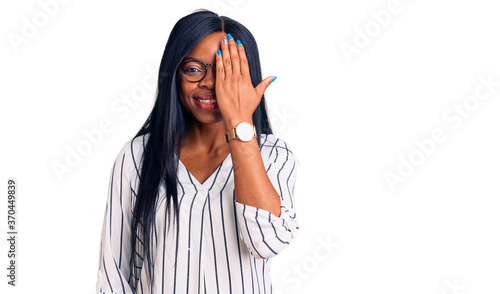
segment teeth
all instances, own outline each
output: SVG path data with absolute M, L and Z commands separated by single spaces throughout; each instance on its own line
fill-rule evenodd
M 205 104 L 212 104 L 216 103 L 216 99 L 208 99 L 204 100 L 200 99 L 195 99 L 198 101 Z

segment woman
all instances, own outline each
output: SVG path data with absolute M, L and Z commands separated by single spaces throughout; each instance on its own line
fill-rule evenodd
M 294 156 L 285 142 L 272 135 L 265 106 L 264 91 L 276 77 L 261 78 L 260 65 L 256 42 L 250 32 L 240 23 L 206 10 L 199 10 L 180 19 L 172 30 L 161 61 L 156 102 L 150 115 L 141 129 L 123 148 L 117 157 L 111 174 L 108 198 L 102 232 L 97 287 L 97 293 L 273 293 L 270 278 L 270 259 L 284 249 L 296 235 L 298 227 L 295 217 L 293 194 L 297 168 Z

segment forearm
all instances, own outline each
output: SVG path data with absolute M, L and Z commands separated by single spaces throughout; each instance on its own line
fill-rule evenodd
M 281 213 L 281 201 L 279 196 L 267 175 L 256 138 L 248 142 L 243 142 L 237 139 L 233 139 L 229 143 L 234 172 L 235 192 L 235 200 L 239 203 L 259 208 L 270 212 L 275 216 L 279 217 Z

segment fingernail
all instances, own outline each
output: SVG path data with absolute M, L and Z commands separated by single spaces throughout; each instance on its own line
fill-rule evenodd
M 277 76 L 274 76 L 271 81 L 270 83 L 271 83 L 276 80 Z
M 236 41 L 237 45 L 241 45 L 241 41 L 239 40 Z
M 221 55 L 221 51 L 219 49 L 217 52 L 218 55 Z
M 224 36 L 223 41 L 224 44 L 227 44 L 227 40 L 226 36 Z
M 232 40 L 233 39 L 231 35 L 231 34 L 228 33 L 227 36 L 228 40 Z

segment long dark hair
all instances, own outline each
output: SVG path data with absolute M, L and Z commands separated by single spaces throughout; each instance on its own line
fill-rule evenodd
M 155 222 L 156 206 L 162 195 L 158 195 L 160 185 L 164 185 L 166 193 L 166 213 L 170 222 L 173 210 L 176 226 L 176 233 L 179 233 L 178 212 L 178 200 L 177 181 L 178 159 L 175 155 L 180 154 L 181 142 L 188 128 L 188 120 L 179 100 L 178 95 L 179 82 L 177 72 L 178 66 L 183 58 L 207 35 L 216 32 L 230 33 L 244 44 L 253 86 L 256 87 L 262 80 L 259 56 L 256 41 L 248 29 L 240 23 L 230 18 L 222 16 L 205 9 L 199 9 L 179 20 L 173 28 L 166 45 L 160 65 L 156 101 L 149 116 L 142 127 L 133 139 L 143 135 L 150 134 L 142 155 L 142 164 L 134 209 L 131 230 L 136 233 L 131 239 L 132 251 L 143 252 L 143 258 L 147 259 L 146 273 L 150 278 L 149 282 L 152 290 L 154 285 L 153 228 Z M 261 134 L 273 134 L 268 118 L 264 95 L 253 114 L 253 123 L 256 128 L 258 144 L 262 144 L 260 138 Z M 133 253 L 131 268 L 133 269 L 132 286 L 136 289 L 143 261 L 137 254 Z

